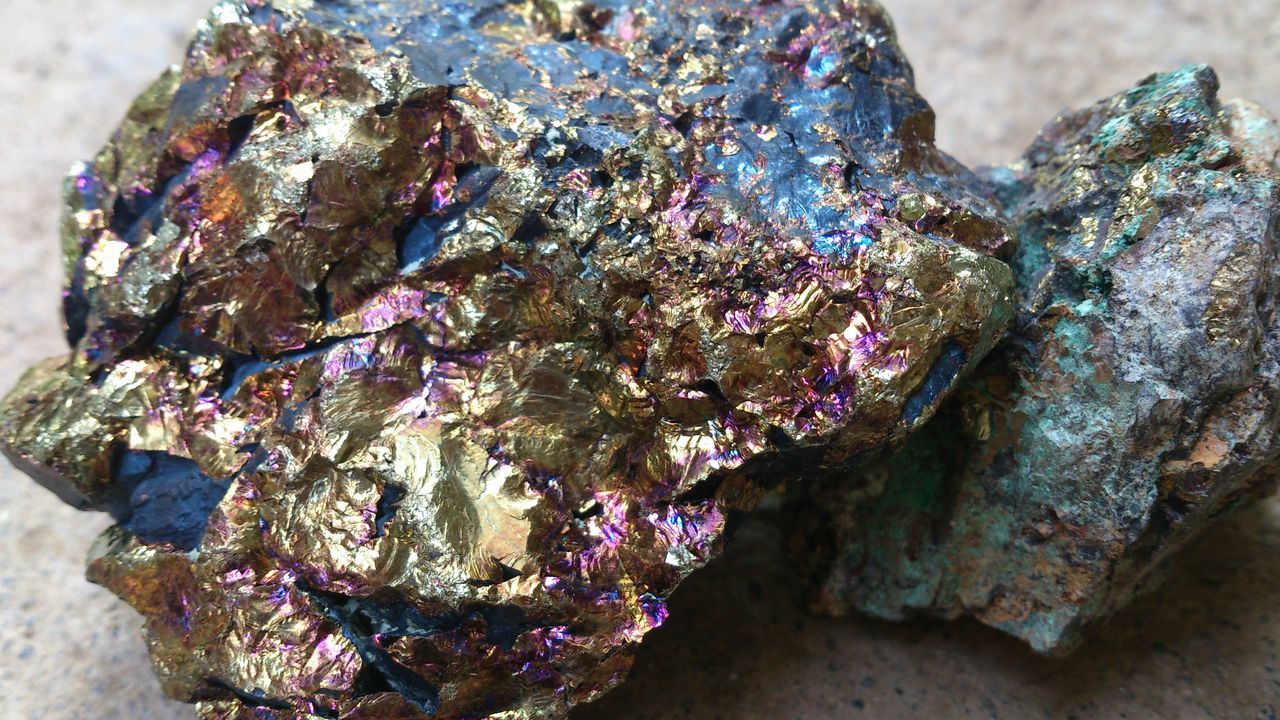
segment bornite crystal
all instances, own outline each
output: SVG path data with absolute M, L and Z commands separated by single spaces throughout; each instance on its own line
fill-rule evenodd
M 507 2 L 281 0 L 218 4 L 199 29 L 186 61 L 141 96 L 105 151 L 70 178 L 64 227 L 66 322 L 73 353 L 29 371 L 0 412 L 1 443 L 14 462 L 75 506 L 111 511 L 118 521 L 93 554 L 89 574 L 139 609 L 162 687 L 209 718 L 556 718 L 622 680 L 638 640 L 667 617 L 664 600 L 681 579 L 718 553 L 727 518 L 791 479 L 844 465 L 924 424 L 958 377 L 988 352 L 1012 316 L 1011 234 L 985 184 L 933 147 L 933 120 L 880 8 L 869 2 Z
M 1039 652 L 1065 652 L 1093 624 L 1157 579 L 1164 559 L 1226 511 L 1273 488 L 1280 445 L 1280 327 L 1277 320 L 1280 195 L 1275 164 L 1280 138 L 1273 120 L 1248 103 L 1218 103 L 1216 75 L 1201 66 L 1149 78 L 1134 89 L 1050 124 L 1021 161 L 992 175 L 1021 239 L 1013 264 L 1018 285 L 1018 316 L 1010 337 L 926 430 L 914 437 L 900 455 L 854 477 L 820 481 L 808 489 L 817 523 L 809 522 L 822 552 L 819 608 L 838 614 L 854 608 L 891 619 L 924 612 L 949 617 L 965 614 L 1028 641 Z

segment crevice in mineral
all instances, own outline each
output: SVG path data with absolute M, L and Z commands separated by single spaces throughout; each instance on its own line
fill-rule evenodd
M 434 715 L 440 706 L 439 689 L 412 670 L 395 660 L 378 642 L 377 637 L 427 637 L 454 629 L 461 623 L 456 617 L 431 618 L 406 603 L 389 604 L 331 593 L 300 585 L 304 592 L 339 625 L 344 635 L 354 646 L 364 663 L 361 684 L 365 690 L 384 687 L 398 693 L 422 711 Z
M 234 157 L 246 141 L 254 129 L 258 115 L 257 113 L 250 113 L 235 118 L 228 124 L 227 129 L 229 146 L 226 155 L 228 159 Z
M 443 216 L 428 216 L 424 217 L 410 216 L 392 232 L 397 245 L 397 259 L 401 271 L 407 273 L 427 265 L 438 253 L 442 244 L 440 233 L 445 221 Z
M 63 314 L 66 340 L 70 347 L 76 347 L 86 334 L 88 318 L 91 311 L 91 303 L 84 290 L 85 271 L 82 263 L 77 263 L 69 285 L 63 293 Z
M 675 503 L 686 505 L 694 505 L 707 502 L 715 498 L 726 477 L 724 473 L 713 473 L 703 478 L 675 499 Z
M 706 378 L 693 384 L 690 389 L 703 393 L 713 400 L 724 409 L 732 406 L 722 389 L 719 383 L 712 379 Z
M 444 240 L 442 234 L 447 226 L 459 219 L 468 209 L 484 204 L 494 183 L 502 176 L 502 170 L 494 166 L 467 163 L 458 166 L 454 171 L 456 180 L 450 202 L 434 212 L 409 214 L 392 232 L 397 246 L 397 260 L 402 273 L 408 273 L 419 269 L 430 263 L 440 250 Z
M 511 242 L 516 245 L 524 245 L 531 248 L 536 241 L 548 232 L 548 227 L 540 214 L 532 213 L 524 218 L 511 237 Z
M 924 381 L 908 399 L 902 411 L 902 422 L 909 425 L 916 422 L 928 408 L 932 407 L 954 382 L 968 360 L 969 354 L 962 346 L 952 342 L 946 345 L 928 372 Z
M 144 229 L 151 233 L 157 230 L 163 222 L 165 201 L 171 191 L 191 177 L 192 167 L 187 164 L 173 174 L 157 179 L 152 190 L 140 189 L 128 195 L 122 193 L 116 197 L 112 207 L 111 221 L 109 227 L 116 236 L 130 245 L 135 245 L 142 239 L 141 234 Z
M 375 333 L 359 333 L 357 334 L 326 338 L 309 343 L 298 349 L 268 358 L 257 353 L 232 355 L 226 362 L 223 369 L 222 383 L 219 390 L 219 397 L 225 401 L 233 397 L 248 379 L 260 373 L 292 363 L 300 362 L 323 354 L 344 343 L 353 342 L 369 337 Z
M 386 527 L 395 517 L 406 494 L 405 488 L 401 485 L 394 483 L 388 483 L 384 488 L 376 507 L 375 524 L 375 531 L 373 537 L 377 538 L 385 536 Z
M 219 678 L 210 678 L 205 681 L 212 694 L 223 693 L 230 694 L 237 701 L 248 708 L 265 708 L 275 710 L 292 710 L 293 706 L 289 702 L 279 699 L 269 698 L 260 692 L 249 692 L 242 690 Z
M 334 308 L 333 295 L 330 289 L 329 285 L 340 263 L 335 263 L 330 265 L 323 277 L 317 284 L 313 292 L 314 301 L 318 307 L 320 320 L 327 324 L 333 323 L 338 319 Z
M 170 544 L 181 550 L 190 551 L 199 545 L 210 516 L 231 485 L 231 479 L 218 480 L 203 474 L 196 463 L 188 459 L 160 452 L 119 450 L 114 458 L 112 470 L 112 496 L 108 508 L 121 526 L 143 542 L 151 544 Z

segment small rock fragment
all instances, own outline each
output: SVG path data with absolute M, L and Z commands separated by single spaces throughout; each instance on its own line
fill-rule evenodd
M 1164 560 L 1226 512 L 1273 489 L 1280 444 L 1280 329 L 1277 325 L 1277 151 L 1280 141 L 1275 122 L 1247 103 L 1218 104 L 1216 75 L 1207 67 L 1190 67 L 1153 78 L 1087 110 L 1065 115 L 1047 127 L 1020 163 L 992 174 L 1021 242 L 1013 261 L 1018 289 L 1018 314 L 1011 336 L 900 454 L 853 478 L 825 479 L 806 489 L 813 536 L 821 548 L 819 609 L 836 615 L 854 609 L 895 620 L 920 613 L 952 617 L 969 614 L 1048 653 L 1068 651 L 1088 627 L 1153 583 Z

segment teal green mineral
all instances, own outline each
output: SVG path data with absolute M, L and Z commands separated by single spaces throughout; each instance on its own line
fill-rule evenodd
M 927 429 L 895 456 L 853 478 L 841 477 L 806 488 L 820 571 L 819 609 L 836 615 L 855 609 L 893 620 L 921 613 L 952 618 L 967 615 L 1025 640 L 1040 652 L 1068 651 L 1087 627 L 1157 581 L 1162 561 L 1217 518 L 1274 487 L 1280 338 L 1277 325 L 1277 133 L 1274 122 L 1252 105 L 1217 101 L 1217 77 L 1206 66 L 1151 77 L 1132 90 L 1052 122 L 1018 163 L 990 173 L 1021 240 L 1013 262 L 1019 287 L 1018 316 L 1010 336 Z

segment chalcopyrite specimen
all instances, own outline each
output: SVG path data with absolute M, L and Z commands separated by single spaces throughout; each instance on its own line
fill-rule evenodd
M 141 611 L 156 669 L 169 695 L 198 704 L 202 718 L 556 718 L 623 679 L 636 643 L 667 616 L 664 600 L 681 579 L 717 553 L 729 512 L 750 508 L 769 489 L 899 439 L 929 418 L 954 381 L 989 351 L 1012 317 L 1011 234 L 988 187 L 933 147 L 933 113 L 918 95 L 884 13 L 872 2 L 387 0 L 264 0 L 217 5 L 197 33 L 186 62 L 141 96 L 107 148 L 69 180 L 65 223 L 66 321 L 72 353 L 29 372 L 0 411 L 0 442 L 16 464 L 76 506 L 110 511 L 118 521 L 91 559 L 90 575 Z
M 1020 162 L 992 176 L 1021 240 L 1013 262 L 1018 288 L 1017 316 L 1010 340 L 991 356 L 930 425 L 892 459 L 853 478 L 822 481 L 809 488 L 820 543 L 830 543 L 818 606 L 835 614 L 854 608 L 891 619 L 923 612 L 951 617 L 967 613 L 1048 652 L 1069 650 L 1085 628 L 1151 584 L 1164 559 L 1222 513 L 1273 488 L 1280 445 L 1280 328 L 1277 324 L 1277 223 L 1280 213 L 1276 160 L 1280 137 L 1274 122 L 1253 106 L 1216 100 L 1217 78 L 1208 67 L 1193 67 L 1150 78 L 1132 90 L 1050 124 Z

